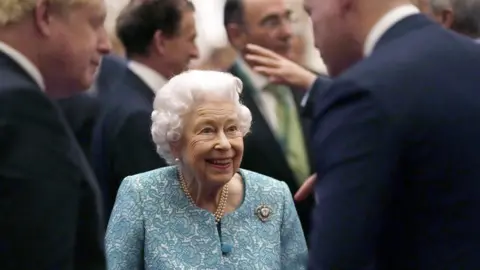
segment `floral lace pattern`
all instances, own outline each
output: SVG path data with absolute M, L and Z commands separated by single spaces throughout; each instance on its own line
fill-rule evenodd
M 228 213 L 222 218 L 219 230 L 215 224 L 213 214 L 190 203 L 181 189 L 176 173 L 176 167 L 167 167 L 125 178 L 121 185 L 108 227 L 106 239 L 107 262 L 109 270 L 164 269 L 285 269 L 291 270 L 306 269 L 308 253 L 304 236 L 289 189 L 285 183 L 260 174 L 245 170 L 240 170 L 244 183 L 245 190 L 244 201 L 234 212 Z M 263 204 L 271 210 L 266 220 L 262 221 L 258 210 Z M 221 243 L 231 246 L 231 252 L 222 253 Z

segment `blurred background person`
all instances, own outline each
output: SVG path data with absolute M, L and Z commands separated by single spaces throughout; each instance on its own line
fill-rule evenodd
M 167 165 L 156 153 L 150 134 L 151 117 L 154 96 L 156 91 L 161 88 L 169 78 L 187 69 L 191 59 L 198 57 L 198 51 L 195 43 L 196 33 L 193 4 L 184 0 L 153 0 L 151 1 L 133 1 L 123 10 L 117 19 L 117 35 L 124 46 L 128 63 L 128 68 L 109 93 L 102 100 L 102 111 L 94 130 L 92 146 L 92 160 L 103 191 L 107 214 L 111 211 L 119 185 L 125 177 Z
M 245 138 L 245 152 L 242 163 L 242 167 L 286 182 L 292 192 L 296 191 L 303 182 L 311 173 L 311 168 L 313 157 L 309 145 L 309 121 L 301 118 L 299 114 L 299 108 L 305 89 L 297 89 L 281 84 L 271 83 L 267 78 L 254 71 L 244 59 L 247 44 L 251 43 L 260 45 L 286 57 L 291 56 L 292 45 L 291 41 L 293 35 L 291 18 L 292 12 L 283 0 L 227 0 L 224 12 L 224 24 L 230 42 L 240 55 L 229 71 L 242 80 L 244 87 L 242 95 L 242 100 L 252 113 L 254 121 L 252 125 L 252 134 Z M 308 232 L 309 219 L 312 203 L 311 198 L 296 205 L 305 232 Z
M 243 152 L 243 138 L 249 132 L 252 116 L 248 109 L 240 103 L 239 95 L 242 91 L 242 81 L 227 73 L 208 71 L 190 71 L 172 78 L 156 95 L 152 117 L 152 137 L 156 144 L 158 153 L 172 166 L 128 177 L 122 182 L 109 225 L 106 240 L 108 264 L 110 270 L 139 269 L 144 265 L 150 269 L 295 269 L 306 269 L 307 257 L 307 246 L 289 189 L 285 183 L 257 173 L 240 169 Z
M 0 115 L 0 264 L 3 269 L 105 269 L 103 237 L 104 233 L 98 188 L 94 175 L 63 115 L 52 98 L 65 98 L 88 88 L 92 84 L 102 55 L 109 52 L 110 46 L 104 27 L 105 8 L 103 0 L 71 1 L 48 1 L 44 0 L 28 1 L 9 0 L 0 2 Z
M 237 56 L 235 50 L 229 43 L 227 35 L 223 25 L 224 17 L 223 10 L 226 0 L 212 0 L 207 2 L 200 0 L 191 0 L 197 9 L 195 14 L 198 34 L 197 43 L 200 57 L 192 62 L 192 68 L 222 70 L 226 70 L 232 66 Z M 326 73 L 326 69 L 319 54 L 317 49 L 314 47 L 311 22 L 303 7 L 303 0 L 285 0 L 286 5 L 292 10 L 292 49 L 290 58 L 310 70 L 316 73 Z
M 480 42 L 480 0 L 412 0 L 419 7 L 420 11 L 426 14 L 445 27 L 461 34 L 467 35 Z

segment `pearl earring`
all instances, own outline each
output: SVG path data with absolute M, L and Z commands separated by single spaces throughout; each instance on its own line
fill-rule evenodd
M 174 161 L 177 163 L 180 161 L 179 158 L 175 158 Z

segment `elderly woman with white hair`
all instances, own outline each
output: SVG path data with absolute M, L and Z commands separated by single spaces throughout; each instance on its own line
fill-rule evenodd
M 307 249 L 304 236 L 289 189 L 285 183 L 257 173 L 240 169 L 243 152 L 243 138 L 249 131 L 251 124 L 251 113 L 239 100 L 243 82 L 230 74 L 214 71 L 189 71 L 172 78 L 156 95 L 152 117 L 152 135 L 159 154 L 173 166 L 159 169 L 128 177 L 122 182 L 107 230 L 106 243 L 108 269 L 256 269 L 306 269 Z

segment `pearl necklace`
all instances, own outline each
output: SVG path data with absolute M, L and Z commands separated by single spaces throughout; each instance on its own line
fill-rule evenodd
M 225 184 L 221 191 L 219 203 L 216 210 L 214 214 L 215 218 L 215 223 L 219 223 L 224 214 L 229 193 L 228 184 L 229 183 Z M 188 199 L 192 205 L 196 205 L 189 191 L 186 183 L 183 176 L 182 172 L 178 169 L 178 174 L 181 187 Z

